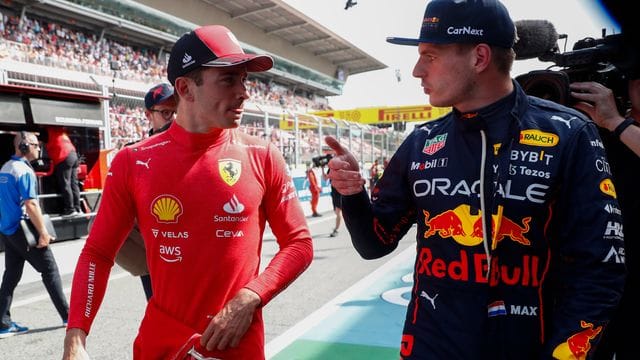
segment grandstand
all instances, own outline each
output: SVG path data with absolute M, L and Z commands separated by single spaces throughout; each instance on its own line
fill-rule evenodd
M 1 2 L 0 7 L 3 17 L 0 51 L 4 83 L 44 87 L 106 95 L 110 131 L 104 135 L 105 148 L 117 147 L 145 136 L 147 125 L 142 116 L 141 101 L 145 91 L 157 82 L 165 81 L 166 57 L 176 39 L 199 24 L 214 23 L 226 25 L 244 41 L 243 46 L 247 52 L 268 52 L 276 59 L 276 67 L 267 73 L 252 77 L 249 82 L 252 98 L 247 105 L 246 123 L 257 125 L 251 132 L 278 138 L 278 132 L 272 136 L 270 129 L 278 129 L 283 113 L 295 118 L 296 114 L 328 109 L 327 96 L 339 95 L 348 75 L 385 68 L 383 64 L 340 37 L 281 1 L 189 1 L 187 5 L 164 1 L 144 1 L 50 0 L 46 1 L 14 0 Z M 300 152 L 297 156 L 288 138 L 280 145 L 283 152 L 289 152 L 288 160 L 295 166 L 307 160 L 305 155 L 321 150 L 306 147 L 307 143 L 319 143 L 318 139 L 297 141 Z M 377 153 L 369 151 L 370 158 Z M 260 44 L 260 48 L 249 44 Z
M 3 105 L 0 115 L 0 141 L 9 145 L 12 134 L 20 130 L 43 132 L 49 126 L 65 126 L 80 150 L 87 176 L 85 186 L 100 189 L 109 155 L 124 144 L 145 138 L 148 128 L 143 109 L 143 96 L 151 86 L 166 80 L 167 58 L 173 44 L 180 35 L 202 24 L 223 24 L 238 36 L 246 52 L 270 53 L 275 59 L 275 67 L 266 73 L 252 74 L 247 84 L 252 98 L 246 103 L 241 130 L 271 140 L 282 152 L 294 175 L 313 157 L 324 152 L 322 138 L 329 134 L 338 137 L 353 150 L 363 164 L 390 155 L 401 140 L 401 135 L 389 130 L 308 114 L 315 111 L 331 110 L 326 97 L 341 94 L 343 85 L 350 75 L 386 68 L 384 64 L 280 0 L 185 0 L 180 2 L 161 0 L 0 0 L 0 101 Z M 5 162 L 13 151 L 5 145 L 0 150 L 0 161 Z M 43 176 L 40 190 L 46 197 L 52 188 Z

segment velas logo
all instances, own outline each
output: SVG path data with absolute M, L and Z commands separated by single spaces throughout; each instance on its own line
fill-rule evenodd
M 427 139 L 423 148 L 422 152 L 429 155 L 432 155 L 444 147 L 446 143 L 446 139 L 448 134 L 443 134 L 441 135 L 437 135 L 433 138 L 431 139 Z
M 610 196 L 614 198 L 617 198 L 617 196 L 614 185 L 611 179 L 607 178 L 603 180 L 602 180 L 599 185 L 600 190 L 605 194 Z
M 557 145 L 559 141 L 558 135 L 551 133 L 545 132 L 535 129 L 530 129 L 526 130 L 522 130 L 520 133 L 519 143 L 527 145 L 539 146 L 544 147 L 553 147 Z
M 442 238 L 451 238 L 460 245 L 469 246 L 475 246 L 483 242 L 482 216 L 480 211 L 472 216 L 469 205 L 463 204 L 452 210 L 448 210 L 441 213 L 430 218 L 431 214 L 427 211 L 423 210 L 424 217 L 424 222 L 428 230 L 423 234 L 424 238 L 428 238 L 436 234 Z M 499 243 L 506 237 L 522 245 L 530 246 L 531 242 L 525 235 L 529 232 L 530 228 L 529 224 L 532 218 L 527 216 L 519 222 L 514 221 L 504 216 L 492 214 L 491 221 L 493 240 L 490 248 L 495 249 Z M 498 213 L 502 215 L 502 206 L 499 206 Z
M 232 186 L 239 180 L 241 173 L 241 163 L 239 160 L 231 159 L 218 159 L 218 165 L 219 173 L 223 181 L 230 186 Z
M 177 223 L 179 217 L 183 212 L 183 207 L 180 201 L 173 195 L 164 194 L 157 197 L 152 201 L 151 206 L 151 212 L 159 223 Z
M 552 355 L 556 359 L 585 359 L 591 348 L 591 342 L 602 330 L 602 326 L 593 327 L 594 325 L 583 320 L 580 320 L 580 326 L 585 329 L 569 337 L 566 342 L 562 343 L 555 348 Z

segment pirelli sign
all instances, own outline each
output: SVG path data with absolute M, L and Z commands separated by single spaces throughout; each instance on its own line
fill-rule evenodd
M 384 123 L 405 122 L 414 121 L 423 122 L 439 118 L 452 110 L 449 107 L 445 108 L 434 107 L 429 105 L 420 105 L 416 106 L 381 107 L 369 108 L 359 108 L 348 110 L 338 110 L 314 112 L 311 114 L 323 117 L 328 117 L 366 124 L 377 124 Z

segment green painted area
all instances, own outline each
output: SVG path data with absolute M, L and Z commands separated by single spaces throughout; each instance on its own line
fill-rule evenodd
M 271 358 L 273 360 L 347 360 L 399 360 L 399 349 L 395 348 L 339 343 L 334 343 L 298 339 L 290 345 Z

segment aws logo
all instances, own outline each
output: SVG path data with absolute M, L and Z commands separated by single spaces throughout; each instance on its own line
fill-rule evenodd
M 159 223 L 178 223 L 178 218 L 183 212 L 183 207 L 180 201 L 172 195 L 164 194 L 157 197 L 152 201 L 151 206 L 151 212 Z
M 602 180 L 599 185 L 600 190 L 605 194 L 617 199 L 617 195 L 612 180 L 608 178 L 607 178 L 603 180 Z
M 558 135 L 551 133 L 549 133 L 534 129 L 529 129 L 527 130 L 522 130 L 520 133 L 519 143 L 527 145 L 547 147 L 553 147 L 557 145 L 559 141 Z
M 223 181 L 229 185 L 229 186 L 233 186 L 239 179 L 241 174 L 241 163 L 239 160 L 231 159 L 220 159 L 218 162 L 218 167 L 220 175 Z

